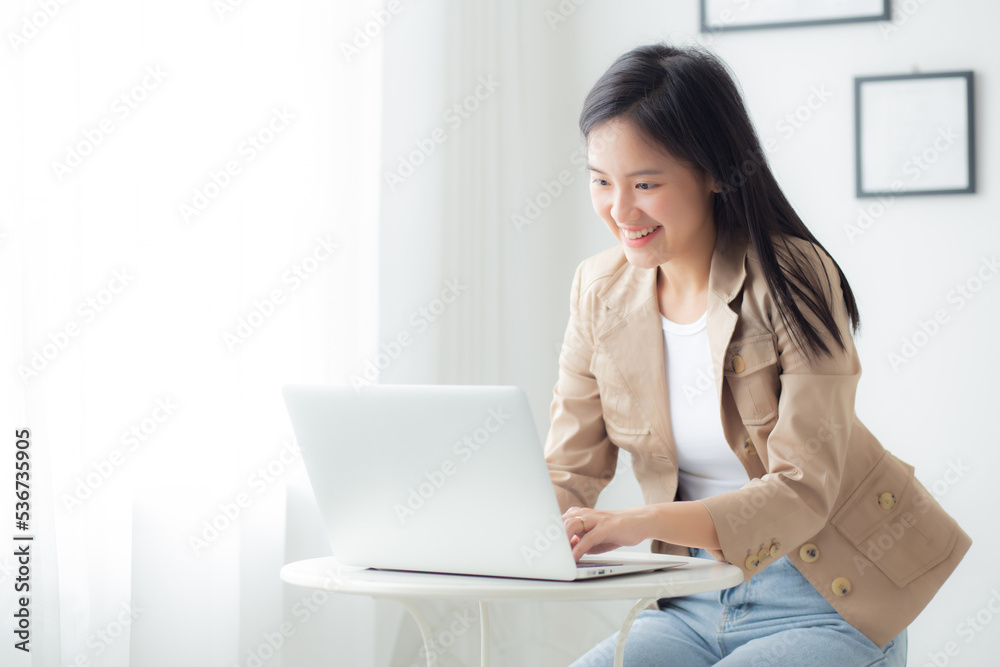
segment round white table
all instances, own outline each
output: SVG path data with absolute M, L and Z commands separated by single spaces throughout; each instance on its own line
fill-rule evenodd
M 445 599 L 478 600 L 481 620 L 481 665 L 489 666 L 489 644 L 488 601 L 508 599 L 589 600 L 639 598 L 624 619 L 619 633 L 615 655 L 614 667 L 622 667 L 626 639 L 631 625 L 640 612 L 661 598 L 681 596 L 733 587 L 743 581 L 742 571 L 734 566 L 704 559 L 649 553 L 615 551 L 611 557 L 618 559 L 661 560 L 682 565 L 670 569 L 569 582 L 367 569 L 342 565 L 330 557 L 305 560 L 287 564 L 280 571 L 281 579 L 290 584 L 336 592 L 397 600 L 411 613 L 419 628 L 424 642 L 428 667 L 436 663 L 436 653 L 429 624 L 412 600 L 417 599 Z M 610 553 L 596 555 L 605 560 Z

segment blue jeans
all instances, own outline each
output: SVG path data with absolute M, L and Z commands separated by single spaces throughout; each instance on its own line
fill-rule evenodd
M 748 581 L 729 589 L 675 598 L 663 598 L 658 601 L 659 610 L 645 609 L 636 618 L 627 637 L 624 663 L 625 667 L 698 667 L 704 665 L 722 665 L 728 667 L 869 667 L 901 667 L 906 664 L 907 642 L 905 629 L 884 647 L 879 647 L 843 619 L 801 574 L 787 557 L 782 557 Z M 594 647 L 570 667 L 612 667 L 618 632 Z M 692 556 L 712 559 L 711 555 L 700 549 L 692 549 Z

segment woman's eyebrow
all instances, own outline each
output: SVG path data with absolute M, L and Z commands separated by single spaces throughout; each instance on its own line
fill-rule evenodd
M 644 175 L 661 175 L 665 173 L 662 169 L 654 168 L 649 168 L 645 169 L 639 170 L 626 175 L 628 177 L 632 177 Z M 587 168 L 591 171 L 607 175 L 606 173 L 588 163 Z

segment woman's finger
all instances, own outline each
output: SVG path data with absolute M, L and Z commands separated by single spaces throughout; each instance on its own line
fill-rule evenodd
M 588 533 L 580 537 L 579 540 L 573 548 L 573 552 L 574 560 L 579 560 L 583 555 L 587 554 L 594 544 L 594 538 L 593 534 L 588 532 Z
M 588 529 L 592 527 L 587 522 L 581 515 L 573 515 L 571 516 L 564 516 L 564 525 L 567 531 L 567 535 L 571 537 L 574 535 L 582 535 L 586 533 Z

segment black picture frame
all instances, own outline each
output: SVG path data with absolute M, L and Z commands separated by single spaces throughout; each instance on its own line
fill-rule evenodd
M 854 77 L 855 163 L 855 197 L 967 194 L 976 193 L 975 147 L 974 72 L 970 70 Z
M 891 0 L 855 0 L 860 5 L 872 4 L 872 8 L 855 10 L 845 9 L 841 13 L 822 18 L 806 18 L 810 13 L 796 8 L 765 10 L 762 16 L 758 8 L 758 17 L 742 23 L 733 10 L 727 8 L 723 9 L 718 5 L 746 2 L 749 9 L 751 0 L 700 0 L 700 29 L 702 33 L 798 27 L 874 21 L 891 21 Z

